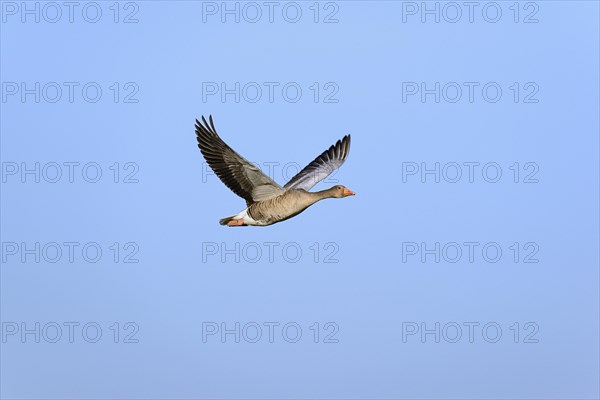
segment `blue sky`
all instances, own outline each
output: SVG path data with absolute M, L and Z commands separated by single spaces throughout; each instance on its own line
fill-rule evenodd
M 598 154 L 599 52 L 598 2 L 478 2 L 472 7 L 457 3 L 376 1 L 236 3 L 143 1 L 79 3 L 72 8 L 41 3 L 2 2 L 1 80 L 2 236 L 1 302 L 2 323 L 1 396 L 12 398 L 599 398 Z M 358 193 L 355 197 L 322 201 L 295 218 L 267 228 L 225 228 L 217 220 L 242 210 L 245 204 L 209 172 L 196 145 L 194 119 L 212 114 L 217 131 L 234 149 L 272 174 L 280 184 L 345 134 L 353 135 L 348 162 L 318 190 L 340 183 Z

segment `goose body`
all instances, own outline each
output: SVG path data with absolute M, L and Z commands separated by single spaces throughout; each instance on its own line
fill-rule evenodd
M 340 184 L 323 191 L 309 192 L 312 187 L 325 178 L 342 165 L 348 155 L 350 146 L 350 135 L 346 136 L 320 155 L 289 181 L 283 188 L 256 167 L 238 154 L 219 137 L 210 115 L 208 123 L 203 116 L 202 123 L 196 119 L 196 130 L 198 145 L 204 157 L 217 176 L 235 193 L 246 200 L 247 208 L 235 215 L 220 220 L 220 225 L 237 226 L 266 226 L 292 218 L 320 200 L 328 198 L 340 198 L 354 195 L 354 193 Z

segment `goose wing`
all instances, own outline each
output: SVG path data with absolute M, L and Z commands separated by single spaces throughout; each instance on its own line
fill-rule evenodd
M 225 143 L 218 135 L 213 124 L 212 116 L 209 116 L 209 122 L 203 117 L 201 122 L 196 119 L 195 129 L 200 150 L 210 167 L 226 186 L 236 194 L 246 200 L 248 205 L 253 203 L 271 198 L 282 194 L 285 190 L 265 174 L 256 166 L 245 159 Z
M 350 135 L 346 135 L 312 161 L 301 171 L 290 180 L 284 187 L 286 189 L 300 189 L 309 190 L 319 182 L 324 179 L 341 166 L 344 162 L 349 153 L 350 147 Z

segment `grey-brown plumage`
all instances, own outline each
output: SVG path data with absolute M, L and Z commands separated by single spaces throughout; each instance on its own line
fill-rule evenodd
M 336 169 L 340 167 L 344 162 L 350 150 L 350 135 L 345 136 L 334 145 L 317 157 L 287 183 L 283 188 L 290 189 L 297 189 L 302 188 L 309 191 L 314 185 L 331 174 Z
M 204 157 L 217 176 L 221 179 L 226 186 L 239 196 L 245 199 L 248 205 L 254 202 L 263 200 L 272 196 L 281 194 L 285 191 L 267 176 L 262 173 L 259 168 L 249 162 L 228 146 L 218 135 L 214 127 L 212 116 L 209 116 L 210 124 L 202 116 L 203 124 L 196 120 L 196 130 L 198 145 Z
M 266 226 L 288 219 L 300 213 L 316 202 L 326 198 L 339 198 L 355 194 L 340 184 L 329 189 L 318 192 L 307 192 L 317 183 L 324 179 L 343 164 L 349 153 L 350 145 L 350 135 L 346 135 L 334 145 L 320 155 L 289 181 L 284 187 L 280 186 L 259 169 L 236 152 L 223 141 L 217 133 L 211 115 L 208 123 L 203 116 L 201 122 L 197 120 L 195 125 L 198 145 L 204 157 L 217 176 L 221 179 L 226 186 L 239 196 L 245 199 L 248 207 L 236 215 L 221 219 L 219 224 L 233 226 L 243 226 L 247 225 Z

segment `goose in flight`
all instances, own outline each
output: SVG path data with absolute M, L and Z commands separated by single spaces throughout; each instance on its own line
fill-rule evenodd
M 309 192 L 312 187 L 325 178 L 342 165 L 349 153 L 350 145 L 350 135 L 345 136 L 316 158 L 282 187 L 266 175 L 257 167 L 245 159 L 225 143 L 217 133 L 210 115 L 208 123 L 203 116 L 201 122 L 196 119 L 195 130 L 200 151 L 214 172 L 228 188 L 246 201 L 247 208 L 235 215 L 221 219 L 219 224 L 230 226 L 267 226 L 286 220 L 297 215 L 316 202 L 328 198 L 341 198 L 356 194 L 340 184 L 323 191 Z

